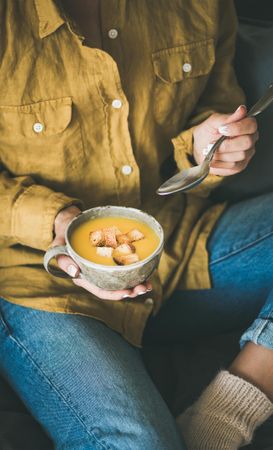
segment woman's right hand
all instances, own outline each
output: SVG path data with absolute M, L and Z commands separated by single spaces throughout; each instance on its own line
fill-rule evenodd
M 152 284 L 148 281 L 133 288 L 124 290 L 112 291 L 104 290 L 89 282 L 83 279 L 79 278 L 80 269 L 72 258 L 64 255 L 57 256 L 57 262 L 60 268 L 71 276 L 74 284 L 83 288 L 97 297 L 103 300 L 110 300 L 115 301 L 127 298 L 134 298 L 140 295 L 142 295 L 152 290 Z M 73 218 L 81 214 L 81 210 L 75 206 L 70 206 L 60 211 L 55 219 L 54 228 L 55 237 L 51 246 L 53 247 L 61 245 L 65 245 L 65 230 Z

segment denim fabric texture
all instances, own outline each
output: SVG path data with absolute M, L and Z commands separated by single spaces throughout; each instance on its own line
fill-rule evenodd
M 144 335 L 145 342 L 162 344 L 184 342 L 198 337 L 214 335 L 235 330 L 246 330 L 241 339 L 241 346 L 249 340 L 273 349 L 273 207 L 273 193 L 236 203 L 229 207 L 219 220 L 208 242 L 208 248 L 210 256 L 210 271 L 213 288 L 209 290 L 176 291 L 168 303 L 163 307 L 155 318 L 150 319 Z
M 139 350 L 135 349 L 116 333 L 94 319 L 77 315 L 59 314 L 29 309 L 0 300 L 0 370 L 24 402 L 32 414 L 42 425 L 53 441 L 57 450 L 133 450 L 137 449 L 162 450 L 185 450 L 178 434 L 174 419 L 146 372 Z
M 9 381 L 32 413 L 42 425 L 54 442 L 56 449 L 151 450 L 181 450 L 185 448 L 177 433 L 174 420 L 146 372 L 139 351 L 132 347 L 117 334 L 96 320 L 78 315 L 60 314 L 34 310 L 11 304 L 2 299 L 0 303 L 0 371 Z M 145 342 L 183 342 L 198 336 L 215 334 L 241 327 L 246 330 L 242 335 L 241 346 L 249 340 L 273 349 L 273 308 L 272 279 L 273 257 L 273 193 L 230 206 L 219 221 L 208 243 L 213 288 L 209 290 L 177 292 L 156 317 L 150 320 L 145 335 Z

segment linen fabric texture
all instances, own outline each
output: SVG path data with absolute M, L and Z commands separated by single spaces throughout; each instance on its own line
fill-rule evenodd
M 222 182 L 221 177 L 211 176 L 188 195 L 178 194 L 162 198 L 155 193 L 159 185 L 176 171 L 192 166 L 192 129 L 214 111 L 230 113 L 243 101 L 243 94 L 237 83 L 232 65 L 237 25 L 233 2 L 213 0 L 193 3 L 188 0 L 172 0 L 166 8 L 165 0 L 135 1 L 101 1 L 101 19 L 103 50 L 87 47 L 81 34 L 52 0 L 30 0 L 26 2 L 3 0 L 0 6 L 1 29 L 0 33 L 0 84 L 1 88 L 0 121 L 0 295 L 7 300 L 25 306 L 44 310 L 88 315 L 102 321 L 125 337 L 130 343 L 139 346 L 147 318 L 158 311 L 164 299 L 169 297 L 179 282 L 182 289 L 204 289 L 210 287 L 206 241 L 215 223 L 224 209 L 224 204 L 213 204 L 209 197 L 210 191 Z M 166 239 L 165 249 L 158 270 L 153 277 L 153 306 L 141 299 L 118 302 L 102 301 L 72 284 L 70 280 L 57 279 L 47 274 L 42 265 L 43 253 L 52 243 L 54 218 L 60 210 L 72 204 L 80 205 L 85 209 L 101 205 L 111 204 L 137 207 L 149 212 L 163 225 Z M 121 171 L 123 165 L 131 165 L 132 173 L 128 176 Z M 116 39 L 109 38 L 108 31 L 114 28 L 119 32 Z M 113 107 L 113 100 L 121 100 L 120 108 Z

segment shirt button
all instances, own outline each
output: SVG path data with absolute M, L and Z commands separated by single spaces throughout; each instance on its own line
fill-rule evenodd
M 38 122 L 33 125 L 33 129 L 35 133 L 40 133 L 42 132 L 44 128 L 43 124 L 42 124 Z
M 133 169 L 130 165 L 125 165 L 123 166 L 122 166 L 121 170 L 123 174 L 128 176 L 129 175 L 132 173 Z
M 122 101 L 118 99 L 116 99 L 112 101 L 112 107 L 116 109 L 120 109 L 122 106 Z
M 148 298 L 145 300 L 145 304 L 148 305 L 153 305 L 154 304 L 154 300 L 152 298 Z
M 187 73 L 191 71 L 192 69 L 192 65 L 190 63 L 187 63 L 183 64 L 183 71 Z
M 111 39 L 116 39 L 118 36 L 118 31 L 115 29 L 110 29 L 108 32 L 108 37 Z

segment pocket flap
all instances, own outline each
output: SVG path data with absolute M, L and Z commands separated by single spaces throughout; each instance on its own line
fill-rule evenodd
M 166 83 L 175 83 L 188 78 L 192 78 L 208 74 L 210 71 L 215 61 L 215 55 L 214 40 L 212 39 L 186 44 L 180 46 L 162 50 L 155 52 L 152 56 L 155 75 Z
M 57 99 L 43 101 L 31 104 L 16 106 L 0 106 L 0 128 L 1 132 L 9 133 L 13 135 L 19 135 L 27 137 L 44 136 L 50 136 L 62 132 L 67 127 L 71 120 L 72 114 L 72 101 L 71 96 Z

